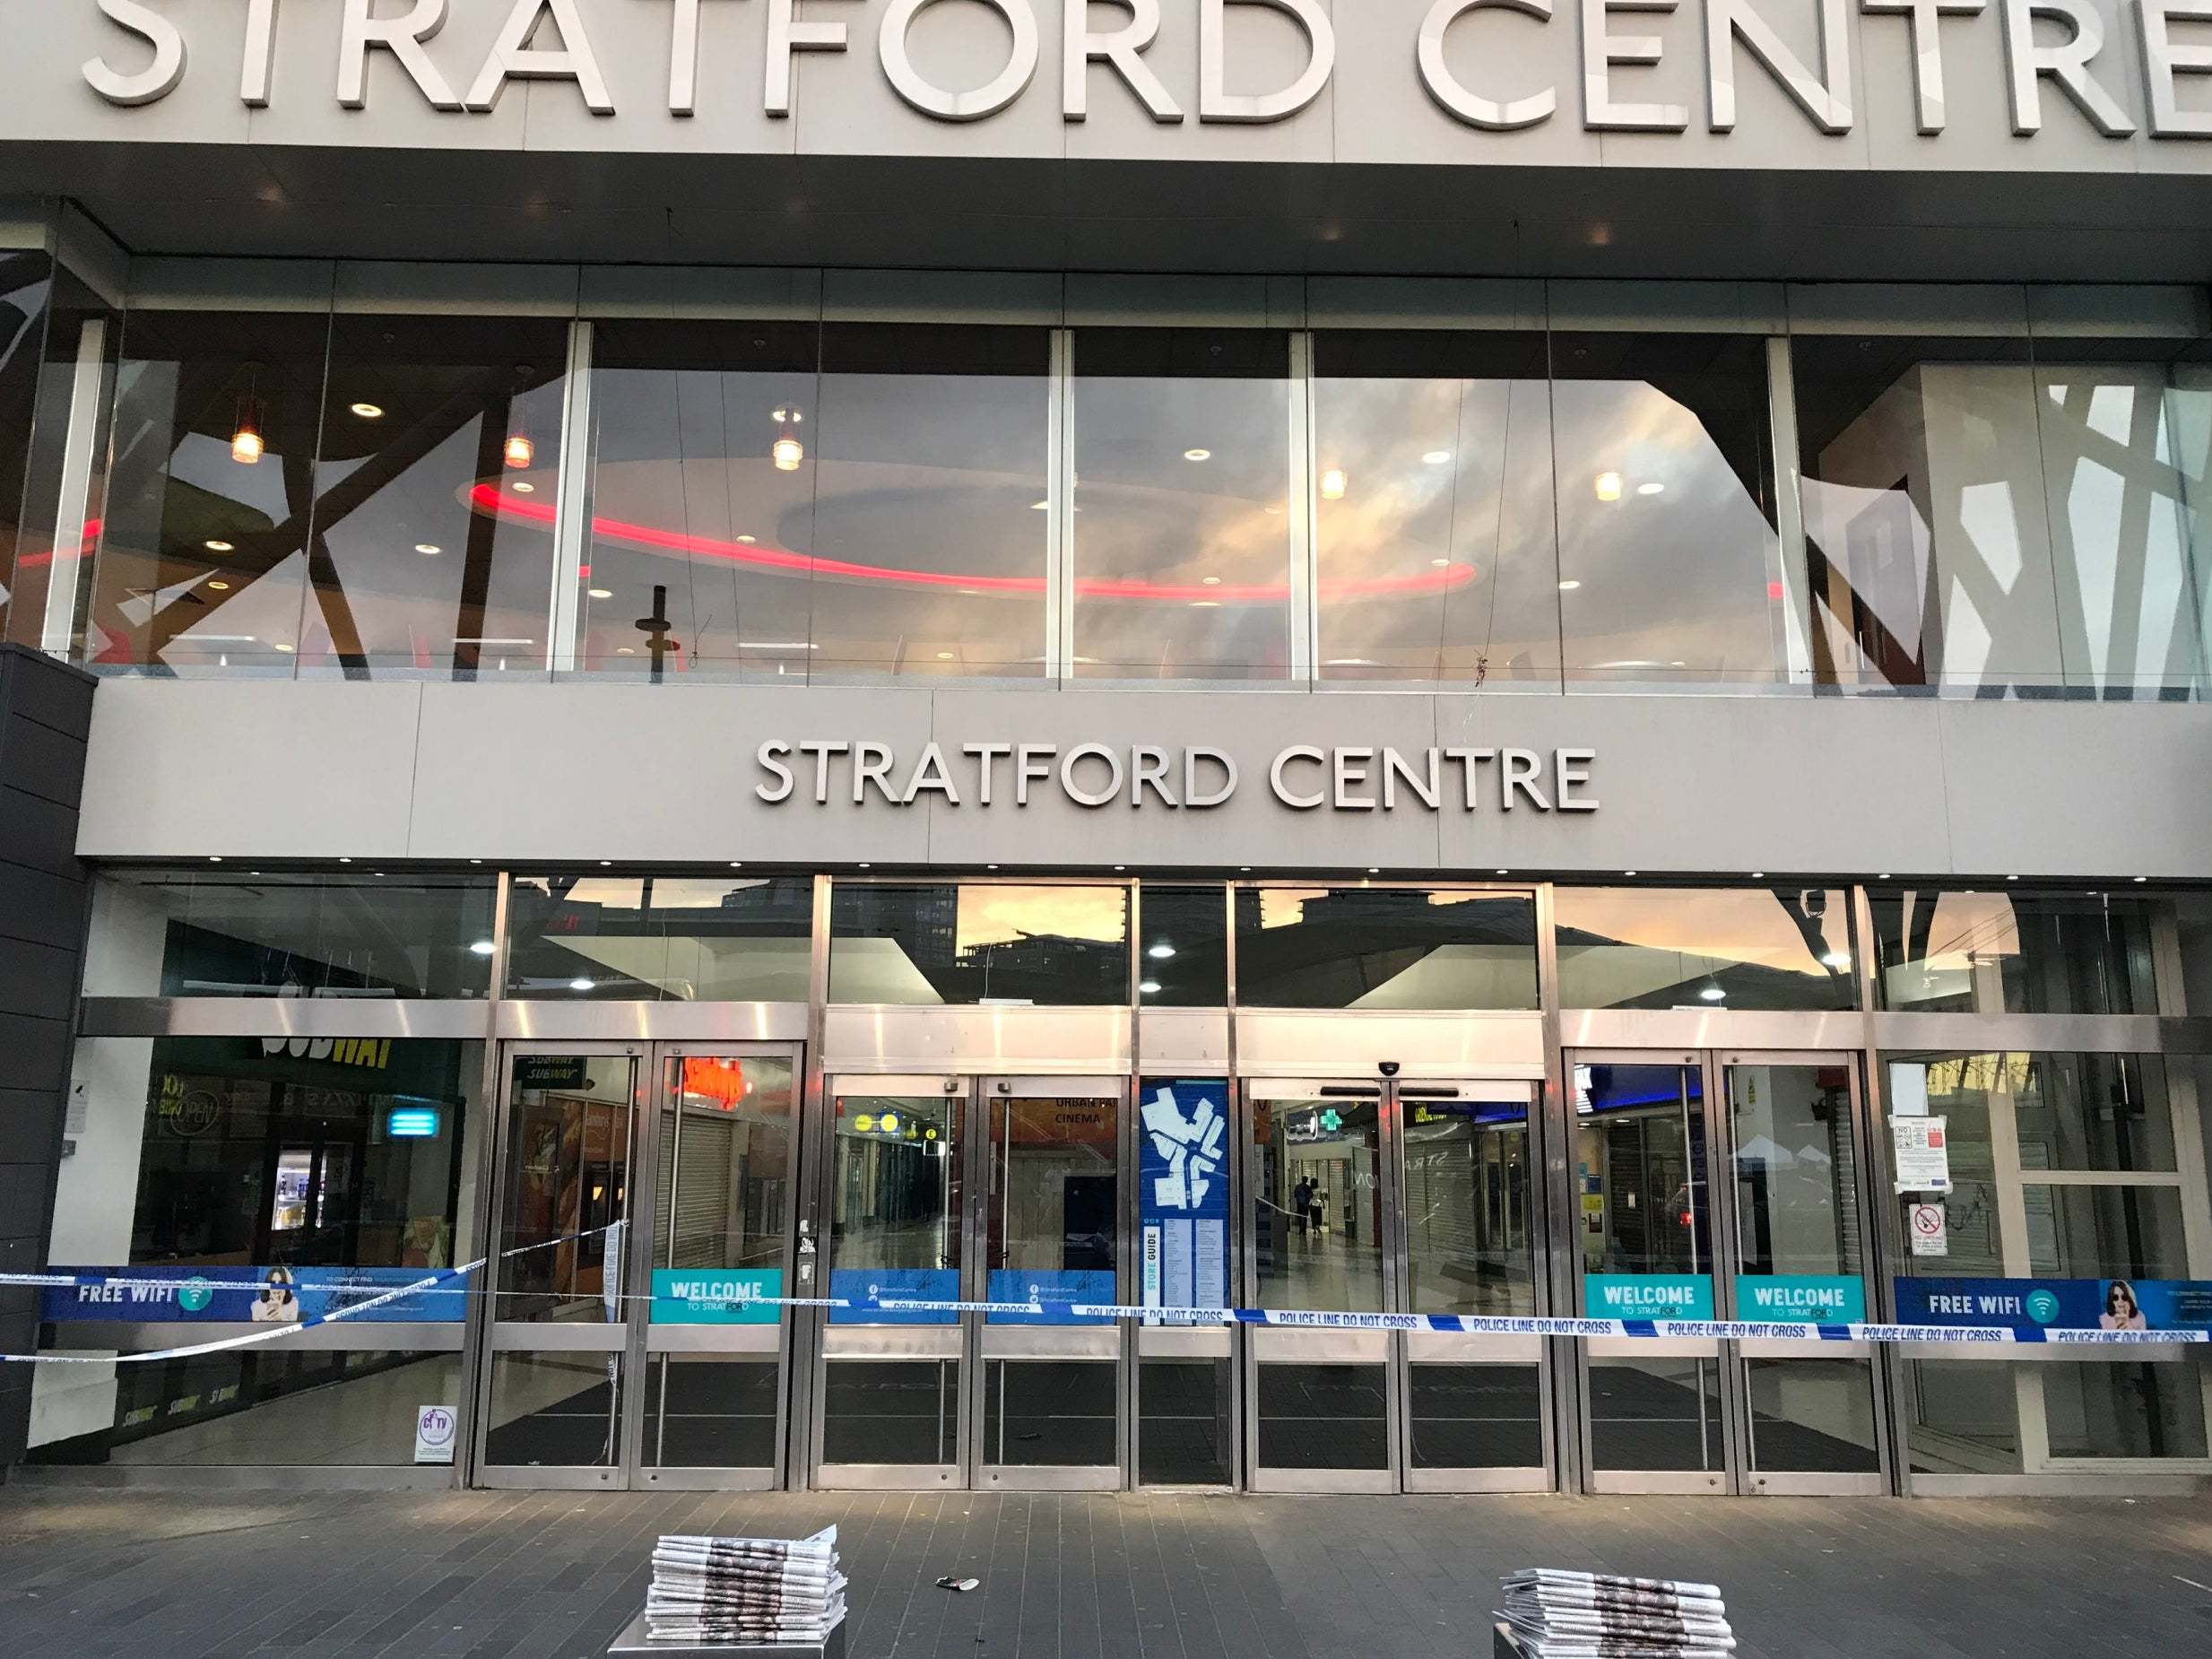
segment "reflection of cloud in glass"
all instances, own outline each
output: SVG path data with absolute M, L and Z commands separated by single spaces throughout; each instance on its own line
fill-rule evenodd
M 1118 944 L 1127 934 L 1127 895 L 1124 889 L 1106 887 L 1000 886 L 977 885 L 959 889 L 955 951 L 962 956 L 985 947 L 1010 943 L 1024 937 L 1054 936 Z
M 1785 906 L 1795 902 L 1762 890 L 1561 889 L 1557 903 L 1558 926 L 1628 945 L 1705 959 L 1716 963 L 1752 965 L 1825 978 L 1834 970 L 1817 958 Z M 1827 912 L 1816 927 L 1834 951 L 1843 951 L 1847 936 L 1843 894 L 1830 894 Z

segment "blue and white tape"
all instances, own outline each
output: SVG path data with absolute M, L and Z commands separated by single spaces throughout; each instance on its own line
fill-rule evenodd
M 1074 1319 L 1178 1325 L 1260 1325 L 1272 1328 L 1549 1338 L 1855 1343 L 1916 1343 L 1981 1346 L 2035 1345 L 2136 1346 L 2212 1343 L 2212 1331 L 2199 1329 L 2124 1330 L 2047 1328 L 2032 1325 L 1953 1325 L 1643 1320 L 1240 1308 L 1182 1308 L 1057 1301 L 964 1301 L 891 1297 L 811 1298 L 747 1298 L 749 1306 L 846 1311 L 1019 1317 L 1063 1316 Z M 346 1306 L 250 1333 L 157 1351 L 120 1353 L 0 1354 L 0 1363 L 64 1364 L 141 1364 L 199 1356 L 282 1340 L 301 1331 L 360 1318 L 394 1301 L 411 1297 L 485 1294 L 464 1282 L 489 1263 L 481 1258 Z M 101 1288 L 141 1281 L 97 1274 L 0 1273 L 0 1286 Z M 682 1300 L 675 1298 L 624 1298 L 620 1300 Z

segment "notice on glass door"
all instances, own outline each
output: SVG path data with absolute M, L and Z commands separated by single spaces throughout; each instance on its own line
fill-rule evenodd
M 1228 1305 L 1228 1130 L 1226 1081 L 1146 1079 L 1141 1085 L 1140 1218 L 1142 1305 L 1150 1307 L 1222 1307 Z
M 1948 1194 L 1952 1189 L 1947 1151 L 1947 1119 L 1939 1116 L 1893 1119 L 1890 1125 L 1893 1138 L 1895 1189 L 1897 1193 Z

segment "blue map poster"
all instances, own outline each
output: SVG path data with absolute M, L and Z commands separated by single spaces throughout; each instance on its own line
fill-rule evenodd
M 1141 1305 L 1149 1307 L 1224 1307 L 1229 1305 L 1229 1136 L 1225 1080 L 1145 1080 L 1141 1082 L 1140 1222 Z

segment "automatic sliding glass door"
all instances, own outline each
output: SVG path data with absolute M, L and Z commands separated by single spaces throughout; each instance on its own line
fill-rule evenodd
M 1861 1107 L 1854 1065 L 1847 1056 L 1790 1054 L 1583 1053 L 1570 1054 L 1583 1313 L 1591 1317 L 1652 1322 L 1733 1320 L 1766 1324 L 1848 1325 L 1866 1319 L 1869 1256 L 1861 1177 Z M 1625 1336 L 1591 1339 L 1583 1346 L 1587 1485 L 1597 1491 L 1875 1492 L 1885 1490 L 1873 1358 L 1866 1344 L 1779 1340 L 1724 1343 L 1707 1338 Z

